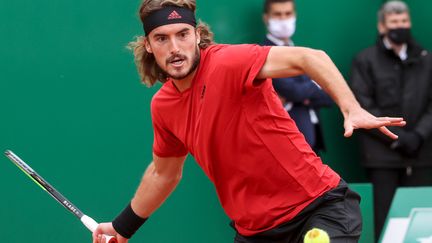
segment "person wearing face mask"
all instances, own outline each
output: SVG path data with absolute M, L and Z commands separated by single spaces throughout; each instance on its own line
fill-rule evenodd
M 369 178 L 373 184 L 374 188 L 375 233 L 377 238 L 381 231 L 396 188 L 402 186 L 432 186 L 432 59 L 431 54 L 416 43 L 411 34 L 411 21 L 408 7 L 403 1 L 389 1 L 382 6 L 378 14 L 378 23 L 379 37 L 375 45 L 359 53 L 353 62 L 352 68 L 351 87 L 360 104 L 374 115 L 385 116 L 397 115 L 405 118 L 408 124 L 404 127 L 390 129 L 400 137 L 395 141 L 390 141 L 373 130 L 361 133 L 359 137 L 363 157 L 360 161 L 366 169 Z
M 299 76 L 283 78 L 274 78 L 272 82 L 275 90 L 278 94 L 285 108 L 295 122 L 301 133 L 305 136 L 306 140 L 316 153 L 325 149 L 320 123 L 319 125 L 318 112 L 319 108 L 332 105 L 333 103 L 330 97 L 313 81 L 306 75 Z M 291 39 L 295 32 L 296 26 L 296 19 L 295 4 L 294 0 L 265 0 L 264 5 L 264 12 L 263 19 L 268 32 L 262 45 L 271 46 L 293 46 L 294 44 Z

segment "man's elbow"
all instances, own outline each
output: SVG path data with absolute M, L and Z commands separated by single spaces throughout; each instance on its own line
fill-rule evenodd
M 306 49 L 305 53 L 304 58 L 308 60 L 313 59 L 328 59 L 329 57 L 325 51 L 317 49 L 307 48 Z
M 303 70 L 306 74 L 310 75 L 310 70 L 315 69 L 320 66 L 324 63 L 327 63 L 332 62 L 328 55 L 324 51 L 316 49 L 307 48 L 304 52 L 304 53 L 301 64 Z
M 148 178 L 148 180 L 155 181 L 159 184 L 167 186 L 170 185 L 174 185 L 178 184 L 182 177 L 182 167 L 170 168 L 158 168 L 152 163 L 148 168 L 147 172 L 145 174 L 144 178 Z

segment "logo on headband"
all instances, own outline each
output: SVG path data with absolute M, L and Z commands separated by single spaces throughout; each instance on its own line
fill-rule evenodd
M 177 19 L 182 19 L 182 16 L 179 14 L 174 10 L 174 12 L 173 10 L 169 16 L 168 15 L 168 20 Z
M 144 29 L 146 36 L 153 30 L 161 26 L 166 25 L 178 23 L 182 23 L 192 25 L 190 26 L 196 27 L 196 21 L 194 11 L 190 9 L 184 7 L 172 6 L 163 6 L 162 8 L 151 13 L 142 20 Z

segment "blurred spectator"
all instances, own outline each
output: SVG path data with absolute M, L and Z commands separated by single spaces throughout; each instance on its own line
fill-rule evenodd
M 318 116 L 318 109 L 324 106 L 329 106 L 333 103 L 329 96 L 312 80 L 306 74 L 301 76 L 273 79 L 273 85 L 281 100 L 285 108 L 296 123 L 297 127 L 305 136 L 306 140 L 316 153 L 325 148 Z M 272 46 L 294 46 L 291 37 L 294 33 L 296 28 L 296 13 L 294 0 L 265 0 L 264 7 L 264 14 L 263 19 L 268 31 L 265 41 L 261 44 Z
M 399 136 L 397 140 L 393 141 L 372 130 L 363 132 L 360 136 L 360 140 L 363 158 L 362 165 L 366 167 L 369 178 L 374 185 L 375 232 L 377 239 L 381 231 L 395 191 L 398 186 L 421 186 L 432 185 L 432 59 L 430 54 L 416 43 L 410 34 L 411 24 L 410 13 L 406 4 L 401 1 L 389 1 L 383 5 L 378 14 L 378 23 L 379 37 L 375 45 L 361 52 L 353 61 L 351 85 L 356 97 L 364 108 L 376 116 L 395 116 L 404 117 L 407 122 L 406 127 L 395 127 L 389 128 Z

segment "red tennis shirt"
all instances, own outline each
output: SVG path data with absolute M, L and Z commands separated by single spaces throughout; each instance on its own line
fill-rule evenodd
M 255 45 L 213 45 L 201 51 L 201 57 L 199 66 L 190 88 L 182 92 L 178 91 L 172 81 L 168 80 L 153 97 L 151 107 L 154 130 L 154 139 L 153 152 L 160 157 L 179 157 L 190 153 L 214 184 L 220 201 L 225 211 L 234 222 L 239 233 L 246 236 L 252 235 L 272 228 L 291 219 L 315 199 L 338 184 L 340 179 L 339 175 L 322 162 L 311 149 L 282 105 L 272 86 L 271 79 L 255 80 L 265 61 L 271 47 L 263 47 Z

